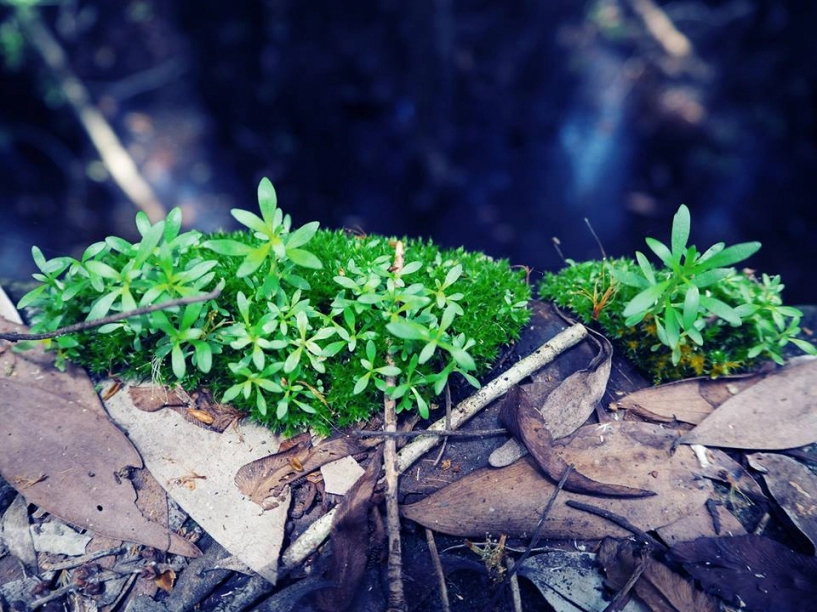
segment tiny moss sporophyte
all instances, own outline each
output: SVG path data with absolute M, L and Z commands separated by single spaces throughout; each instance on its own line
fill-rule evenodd
M 290 217 L 278 208 L 275 189 L 267 178 L 258 187 L 259 214 L 233 209 L 232 216 L 248 229 L 230 233 L 182 232 L 182 211 L 173 208 L 164 219 L 152 225 L 144 213 L 137 214 L 138 243 L 112 236 L 87 248 L 80 259 L 62 257 L 46 260 L 39 248 L 32 248 L 40 285 L 21 298 L 18 307 L 32 309 L 32 332 L 49 332 L 69 324 L 222 289 L 218 298 L 132 317 L 76 334 L 59 336 L 47 341 L 62 365 L 69 359 L 97 373 L 116 372 L 126 377 L 179 383 L 187 390 L 206 385 L 218 400 L 230 404 L 275 429 L 291 433 L 309 427 L 321 432 L 358 423 L 380 411 L 383 392 L 395 399 L 397 411 L 415 410 L 425 418 L 452 376 L 478 387 L 477 376 L 488 368 L 501 346 L 517 338 L 529 315 L 530 290 L 522 270 L 513 270 L 508 262 L 461 249 L 445 250 L 425 240 L 403 239 L 404 263 L 395 267 L 395 241 L 382 237 L 351 236 L 342 231 L 320 230 L 316 221 L 293 230 Z M 387 387 L 386 377 L 394 377 L 395 386 Z

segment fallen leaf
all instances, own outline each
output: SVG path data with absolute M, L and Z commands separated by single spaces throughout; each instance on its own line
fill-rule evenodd
M 690 432 L 681 437 L 679 443 L 733 448 L 774 450 L 800 447 L 817 441 L 817 387 L 814 383 L 817 378 L 817 359 L 802 364 L 783 368 L 728 400 Z
M 324 465 L 350 455 L 357 454 L 367 449 L 363 443 L 347 437 L 342 437 L 325 440 L 312 448 L 308 435 L 300 439 L 299 443 L 281 452 L 263 457 L 241 467 L 235 477 L 235 483 L 239 490 L 260 506 L 266 509 L 278 499 L 287 486 L 296 480 L 303 477 Z
M 630 394 L 616 401 L 612 407 L 617 410 L 627 410 L 643 418 L 658 422 L 670 422 L 679 421 L 694 424 L 698 424 L 724 402 L 738 392 L 757 383 L 763 377 L 757 376 L 736 378 L 725 378 L 716 380 L 690 379 L 643 389 Z
M 807 612 L 814 609 L 814 603 L 817 598 L 817 559 L 793 552 L 784 545 L 765 537 L 752 535 L 722 538 L 702 538 L 695 541 L 676 544 L 668 553 L 671 559 L 681 564 L 709 592 L 717 595 L 732 605 L 751 610 L 785 612 Z
M 552 438 L 558 439 L 569 435 L 585 423 L 604 395 L 610 375 L 612 359 L 612 346 L 606 338 L 594 335 L 589 337 L 598 344 L 598 352 L 587 368 L 581 369 L 571 374 L 546 394 L 541 407 L 537 411 L 541 416 Z M 489 464 L 494 467 L 503 467 L 512 463 L 530 450 L 517 440 L 512 439 L 493 452 L 489 458 Z M 530 405 L 535 405 L 538 401 L 529 395 Z
M 260 514 L 257 507 L 239 493 L 234 483 L 235 474 L 242 465 L 268 454 L 279 446 L 279 440 L 269 429 L 252 423 L 243 424 L 240 432 L 231 427 L 220 433 L 190 422 L 173 410 L 160 410 L 151 413 L 137 409 L 131 400 L 131 390 L 127 387 L 104 403 L 111 417 L 126 431 L 141 454 L 147 467 L 171 497 L 205 530 L 219 543 L 270 582 L 275 583 L 289 499 L 288 494 L 284 495 L 278 508 Z M 196 488 L 189 488 L 190 477 L 194 478 Z
M 659 612 L 714 612 L 719 610 L 718 602 L 704 592 L 696 589 L 692 581 L 682 576 L 654 558 L 649 550 L 645 550 L 640 544 L 629 539 L 623 540 L 605 538 L 602 542 L 598 554 L 599 561 L 604 568 L 610 589 L 617 592 L 622 589 L 637 569 L 642 572 L 633 587 L 638 598 L 646 604 L 649 610 Z
M 734 515 L 721 505 L 717 504 L 708 504 L 699 508 L 675 522 L 657 528 L 656 531 L 663 542 L 669 545 L 684 541 L 692 541 L 702 537 L 731 536 L 744 535 L 747 531 Z M 711 510 L 706 506 L 713 505 Z
M 131 443 L 105 415 L 92 384 L 82 370 L 69 366 L 65 372 L 58 372 L 52 365 L 53 357 L 46 355 L 38 348 L 22 353 L 4 352 L 0 359 L 0 411 L 0 474 L 30 502 L 71 524 L 114 538 L 138 543 L 188 556 L 201 554 L 195 546 L 158 523 L 148 520 L 135 506 L 136 494 L 130 482 L 117 475 L 128 466 L 140 468 L 142 464 L 141 458 Z M 0 319 L 0 331 L 26 331 L 22 327 Z
M 518 575 L 525 578 L 533 583 L 551 607 L 557 612 L 575 612 L 579 610 L 603 610 L 609 602 L 603 598 L 604 583 L 596 553 L 552 551 L 531 556 L 519 566 Z M 623 608 L 623 612 L 639 612 L 643 609 L 632 602 Z
M 528 450 L 545 475 L 554 481 L 559 481 L 568 468 L 568 463 L 558 452 L 554 446 L 552 437 L 543 417 L 530 404 L 525 392 L 518 384 L 507 393 L 500 410 L 500 421 Z M 564 490 L 586 494 L 625 497 L 642 497 L 654 495 L 652 491 L 633 488 L 621 485 L 604 483 L 585 476 L 577 467 L 571 471 L 564 483 Z
M 693 452 L 686 446 L 670 452 L 677 434 L 654 424 L 631 422 L 616 422 L 604 426 L 586 425 L 579 429 L 566 445 L 555 445 L 563 459 L 593 479 L 635 488 L 653 490 L 657 495 L 641 498 L 596 498 L 564 491 L 560 493 L 544 525 L 544 538 L 595 538 L 630 535 L 627 531 L 600 518 L 565 506 L 565 500 L 575 500 L 593 504 L 626 518 L 640 529 L 647 531 L 674 522 L 703 506 L 712 491 L 711 482 L 696 477 L 697 461 Z M 432 529 L 459 536 L 484 537 L 485 533 L 502 533 L 522 537 L 532 534 L 554 489 L 553 483 L 539 472 L 529 457 L 504 468 L 478 470 L 416 503 L 400 507 L 404 516 Z
M 339 505 L 333 520 L 331 530 L 332 556 L 329 578 L 334 586 L 322 591 L 316 597 L 319 608 L 325 610 L 346 610 L 352 604 L 360 583 L 364 576 L 369 553 L 375 547 L 383 544 L 371 535 L 375 531 L 370 523 L 373 513 L 377 513 L 376 504 L 373 500 L 374 491 L 382 465 L 382 446 L 374 453 L 363 475 L 352 487 Z
M 817 551 L 817 478 L 808 467 L 796 460 L 783 455 L 770 453 L 755 453 L 747 457 L 750 467 L 760 471 L 771 494 L 793 523 L 810 541 L 814 550 Z

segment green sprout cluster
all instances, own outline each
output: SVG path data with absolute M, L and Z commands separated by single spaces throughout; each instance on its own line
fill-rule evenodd
M 309 427 L 321 432 L 358 423 L 380 411 L 384 392 L 395 400 L 397 411 L 414 410 L 427 419 L 433 402 L 455 375 L 478 387 L 477 376 L 486 370 L 502 345 L 516 339 L 529 316 L 527 304 L 531 294 L 523 272 L 479 253 L 441 249 L 428 241 L 403 239 L 403 263 L 396 265 L 397 240 L 320 230 L 316 221 L 293 230 L 290 217 L 280 210 L 272 184 L 264 178 L 258 188 L 260 215 L 237 209 L 231 213 L 248 230 L 207 235 L 196 231 L 181 232 L 182 212 L 174 208 L 165 219 L 153 224 L 140 212 L 135 219 L 141 239 L 134 244 L 115 236 L 89 246 L 79 260 L 67 256 L 46 260 L 38 248 L 33 249 L 40 285 L 21 298 L 18 307 L 32 309 L 32 332 L 47 332 L 81 321 L 221 289 L 218 298 L 160 310 L 47 341 L 56 352 L 59 365 L 70 359 L 96 373 L 114 373 L 128 378 L 178 382 L 185 388 L 208 387 L 219 402 L 229 403 L 272 428 L 290 433 Z
M 749 270 L 740 272 L 731 266 L 748 258 L 760 248 L 760 243 L 750 242 L 727 247 L 720 242 L 702 253 L 688 243 L 690 231 L 690 212 L 683 204 L 674 217 L 669 246 L 653 238 L 646 238 L 647 245 L 663 265 L 656 268 L 641 251 L 635 257 L 577 263 L 570 261 L 562 271 L 545 275 L 539 287 L 540 296 L 574 312 L 586 324 L 597 323 L 627 356 L 659 382 L 701 375 L 719 376 L 749 370 L 765 359 L 783 364 L 783 347 L 790 343 L 811 355 L 817 354 L 815 346 L 799 337 L 802 311 L 782 304 L 780 277 L 763 274 L 759 280 Z

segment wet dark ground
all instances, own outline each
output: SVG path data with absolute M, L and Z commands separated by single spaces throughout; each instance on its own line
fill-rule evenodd
M 578 259 L 599 256 L 582 218 L 589 217 L 610 255 L 626 254 L 643 247 L 643 235 L 667 236 L 672 214 L 682 202 L 692 209 L 694 242 L 704 248 L 717 241 L 761 240 L 765 246 L 749 264 L 760 270 L 783 275 L 790 303 L 816 303 L 817 292 L 809 274 L 815 253 L 817 165 L 817 40 L 813 35 L 817 6 L 810 2 L 751 0 L 659 2 L 694 52 L 677 59 L 646 28 L 629 1 L 402 2 L 383 0 L 349 3 L 276 0 L 254 3 L 137 1 L 118 3 L 92 1 L 42 8 L 42 15 L 69 55 L 70 62 L 166 206 L 182 205 L 189 225 L 211 230 L 230 222 L 229 207 L 252 207 L 258 178 L 269 175 L 277 187 L 282 207 L 301 223 L 318 218 L 327 227 L 358 227 L 364 231 L 429 236 L 446 245 L 462 245 L 544 270 L 561 265 L 550 238 L 559 235 L 565 255 Z M 31 273 L 30 244 L 45 246 L 48 254 L 77 253 L 88 243 L 111 233 L 132 236 L 134 207 L 112 183 L 54 80 L 34 52 L 25 49 L 16 68 L 7 24 L 0 30 L 5 66 L 0 73 L 0 277 L 24 277 Z M 9 24 L 10 9 L 2 8 L 0 22 Z

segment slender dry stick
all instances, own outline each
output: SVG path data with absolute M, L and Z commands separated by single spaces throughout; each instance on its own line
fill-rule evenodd
M 446 429 L 450 430 L 451 400 L 450 385 L 446 384 L 445 388 L 446 410 L 445 418 L 446 420 Z M 441 460 L 447 446 L 448 438 L 447 435 L 443 440 L 439 451 L 435 460 L 432 465 L 436 467 Z
M 77 116 L 113 179 L 136 206 L 147 214 L 150 220 L 156 222 L 165 216 L 165 210 L 152 188 L 140 173 L 137 165 L 99 109 L 92 104 L 90 96 L 84 84 L 73 72 L 63 49 L 44 23 L 36 9 L 17 9 L 15 16 L 27 40 L 41 57 L 45 64 L 57 81 L 65 98 Z
M 29 334 L 12 332 L 0 333 L 0 339 L 14 342 L 26 340 L 39 340 L 53 338 L 73 333 L 84 331 L 122 320 L 177 306 L 181 306 L 217 298 L 221 292 L 223 285 L 223 280 L 214 290 L 208 293 L 196 296 L 189 296 L 168 301 L 158 304 L 150 305 L 111 315 L 90 321 L 86 321 L 66 326 L 50 332 Z
M 387 437 L 384 443 L 384 461 L 386 488 L 386 499 L 388 554 L 387 572 L 388 578 L 388 612 L 403 612 L 407 609 L 402 578 L 402 558 L 400 524 L 398 497 L 399 475 L 397 468 L 397 438 Z M 389 434 L 397 431 L 396 403 L 390 392 L 396 385 L 396 377 L 387 375 L 384 397 L 384 430 Z M 396 241 L 395 246 L 395 255 L 393 269 L 398 276 L 402 270 L 404 254 L 402 241 Z M 386 358 L 388 366 L 394 366 L 394 360 L 388 353 Z
M 510 369 L 485 385 L 473 395 L 460 403 L 451 411 L 451 428 L 456 429 L 460 427 L 488 404 L 502 395 L 522 380 L 551 362 L 561 353 L 581 342 L 587 335 L 587 330 L 582 324 L 576 324 L 563 331 L 517 363 Z M 313 553 L 328 536 L 335 508 L 316 521 L 283 553 L 281 566 L 284 573 L 301 564 L 309 555 Z M 428 433 L 404 447 L 398 454 L 398 472 L 403 473 L 419 458 L 438 443 L 440 435 L 447 428 L 444 417 L 431 425 Z
M 447 591 L 446 579 L 433 533 L 430 529 L 426 527 L 425 532 L 426 538 L 434 569 L 438 580 L 440 593 L 441 607 L 442 612 L 447 612 L 451 609 Z
M 496 429 L 482 430 L 457 430 L 445 429 L 437 431 L 420 430 L 414 431 L 406 431 L 386 432 L 378 430 L 359 430 L 348 433 L 353 438 L 379 437 L 386 438 L 390 437 L 399 438 L 414 438 L 422 436 L 455 437 L 483 437 L 505 435 L 509 433 L 507 429 L 501 428 Z

